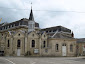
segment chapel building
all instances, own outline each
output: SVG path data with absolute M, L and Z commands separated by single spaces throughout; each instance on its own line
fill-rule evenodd
M 31 8 L 30 16 L 29 14 L 29 19 L 25 18 L 19 20 L 14 22 L 8 23 L 4 23 L 0 24 L 0 51 L 3 51 L 5 56 L 76 56 L 76 38 L 75 40 L 73 32 L 69 29 L 65 27 L 61 26 L 56 26 L 42 29 L 39 27 L 39 23 L 35 22 L 32 9 Z

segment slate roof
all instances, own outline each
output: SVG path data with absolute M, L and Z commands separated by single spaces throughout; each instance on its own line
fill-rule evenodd
M 29 19 L 24 18 L 22 19 L 11 23 L 5 24 L 6 25 L 1 24 L 0 29 L 1 31 L 3 27 L 5 29 L 6 27 L 7 29 L 9 25 L 9 29 L 10 27 L 15 25 L 16 26 L 23 25 L 28 26 Z M 39 25 L 36 21 L 35 23 L 35 27 L 39 27 Z
M 51 37 L 53 36 L 53 38 L 73 38 L 71 36 L 67 36 L 67 35 L 60 32 L 56 33 L 56 34 L 55 33 L 47 33 Z M 55 34 L 55 35 L 54 34 Z M 54 35 L 54 36 L 53 35 Z
M 48 37 L 57 38 L 74 38 L 70 35 L 72 35 L 71 30 L 65 27 L 61 26 L 55 26 L 53 27 L 52 27 L 41 29 L 41 32 L 45 32 L 44 31 L 50 36 Z M 67 35 L 65 34 L 69 34 L 69 36 Z M 56 32 L 57 32 L 57 33 L 56 34 Z
M 85 43 L 85 38 L 79 38 L 81 39 L 77 39 L 77 43 Z
M 25 18 L 22 19 L 11 23 L 5 24 L 4 23 L 0 24 L 0 30 L 2 30 L 16 26 L 18 26 L 23 25 L 28 26 L 28 22 L 31 20 L 32 21 L 34 21 L 34 18 L 32 8 L 30 14 L 29 19 Z M 39 27 L 39 25 L 36 21 L 35 23 L 35 27 Z
M 55 33 L 56 30 L 61 31 L 67 32 L 71 33 L 71 30 L 65 27 L 61 26 L 56 26 L 52 27 L 41 29 L 41 31 L 52 31 L 52 29 Z

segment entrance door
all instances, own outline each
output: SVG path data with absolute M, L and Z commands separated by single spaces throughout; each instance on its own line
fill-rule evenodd
M 20 49 L 17 49 L 17 56 L 20 56 Z
M 62 56 L 66 56 L 66 44 L 63 44 L 62 47 Z
M 19 40 L 17 40 L 17 56 L 20 56 L 20 52 L 21 48 L 20 50 L 21 41 Z

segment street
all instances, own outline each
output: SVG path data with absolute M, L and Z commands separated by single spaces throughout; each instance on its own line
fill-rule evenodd
M 85 64 L 85 58 L 79 57 L 0 57 L 0 64 Z
M 6 60 L 8 59 L 1 57 L 0 58 L 0 64 L 14 64 L 12 63 Z

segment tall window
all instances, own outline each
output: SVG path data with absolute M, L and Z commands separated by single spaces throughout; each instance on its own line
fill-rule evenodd
M 10 46 L 9 41 L 8 39 L 8 42 L 7 47 L 9 47 Z
M 73 52 L 73 45 L 71 43 L 70 48 L 70 52 Z
M 35 40 L 32 40 L 32 47 L 35 47 Z
M 43 44 L 43 48 L 47 47 L 46 46 L 46 42 L 44 40 Z
M 19 39 L 17 42 L 17 47 L 20 48 L 20 45 L 21 41 Z
M 59 49 L 59 44 L 56 44 L 56 51 L 60 50 Z

